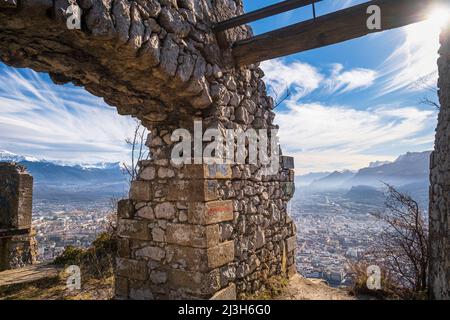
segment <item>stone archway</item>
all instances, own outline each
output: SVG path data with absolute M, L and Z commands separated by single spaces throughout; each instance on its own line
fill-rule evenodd
M 148 143 L 153 159 L 142 163 L 139 177 L 130 190 L 130 199 L 121 202 L 119 208 L 120 249 L 116 282 L 116 297 L 137 299 L 234 297 L 238 294 L 255 291 L 262 285 L 261 280 L 271 275 L 295 272 L 295 227 L 285 211 L 293 192 L 293 173 L 290 161 L 281 161 L 284 165 L 274 177 L 264 178 L 259 175 L 260 166 L 212 166 L 198 165 L 175 167 L 169 161 L 171 143 L 167 137 L 176 128 L 192 128 L 193 119 L 201 119 L 205 127 L 223 129 L 270 129 L 274 127 L 273 100 L 267 96 L 261 71 L 256 64 L 236 69 L 232 62 L 230 44 L 249 37 L 250 28 L 243 26 L 226 31 L 218 39 L 211 29 L 212 24 L 243 13 L 242 0 L 77 0 L 83 10 L 81 30 L 67 30 L 65 11 L 72 1 L 64 0 L 0 0 L 0 59 L 10 66 L 25 67 L 50 74 L 54 82 L 60 84 L 71 82 L 102 98 L 122 114 L 137 117 L 153 133 Z M 432 243 L 431 247 L 430 286 L 433 298 L 449 298 L 450 277 L 448 148 L 450 39 L 448 31 L 442 34 L 441 58 L 439 62 L 441 109 L 436 139 L 436 149 L 431 162 L 430 217 Z
M 231 129 L 274 129 L 273 100 L 266 94 L 262 71 L 255 65 L 236 69 L 231 62 L 231 50 L 225 48 L 237 40 L 246 38 L 251 32 L 246 26 L 223 33 L 219 44 L 210 24 L 243 13 L 241 0 L 143 0 L 131 1 L 125 0 L 77 1 L 83 11 L 81 30 L 69 30 L 66 25 L 65 11 L 72 2 L 65 0 L 0 0 L 0 58 L 6 64 L 48 73 L 56 84 L 71 82 L 83 87 L 92 94 L 102 97 L 121 114 L 136 117 L 153 133 L 147 142 L 153 160 L 141 162 L 139 178 L 131 184 L 130 199 L 119 202 L 119 252 L 116 275 L 116 298 L 134 299 L 189 298 L 230 298 L 259 289 L 268 276 L 295 273 L 295 226 L 287 214 L 287 203 L 294 193 L 292 164 L 285 156 L 278 174 L 268 177 L 262 177 L 259 165 L 195 165 L 173 166 L 170 161 L 170 133 L 177 128 L 192 129 L 194 119 L 202 120 L 204 128 Z

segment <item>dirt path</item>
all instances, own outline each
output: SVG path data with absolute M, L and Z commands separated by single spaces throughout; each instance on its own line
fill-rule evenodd
M 283 293 L 275 298 L 277 300 L 355 300 L 355 297 L 351 296 L 344 290 L 328 286 L 324 281 L 320 280 L 316 280 L 308 279 L 304 278 L 299 275 L 294 275 L 290 280 L 288 286 L 284 288 Z

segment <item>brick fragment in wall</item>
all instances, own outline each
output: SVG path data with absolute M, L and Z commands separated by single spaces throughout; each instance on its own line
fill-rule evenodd
M 233 219 L 233 204 L 231 200 L 225 201 L 215 201 L 203 203 L 204 202 L 190 202 L 188 206 L 188 220 L 190 224 L 196 224 L 207 225 L 221 222 L 232 221 Z

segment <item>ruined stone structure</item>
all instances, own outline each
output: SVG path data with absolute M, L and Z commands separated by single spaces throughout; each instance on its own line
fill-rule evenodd
M 33 179 L 22 166 L 14 164 L 0 162 L 0 271 L 22 267 L 25 265 L 34 263 L 36 260 L 36 243 L 34 237 L 34 233 L 31 228 Z
M 120 114 L 136 116 L 152 132 L 148 142 L 152 159 L 141 163 L 139 178 L 132 185 L 129 199 L 119 204 L 119 256 L 117 261 L 116 294 L 118 298 L 144 299 L 177 298 L 231 298 L 260 289 L 269 276 L 295 272 L 295 226 L 287 214 L 287 203 L 294 193 L 292 163 L 282 157 L 280 170 L 273 176 L 262 176 L 260 165 L 195 165 L 175 166 L 170 163 L 171 133 L 176 128 L 192 129 L 194 120 L 202 120 L 203 128 L 232 129 L 274 129 L 273 100 L 266 93 L 262 70 L 256 65 L 236 69 L 231 58 L 231 45 L 237 40 L 246 38 L 252 33 L 248 27 L 240 27 L 216 35 L 211 30 L 211 24 L 243 13 L 242 0 L 77 0 L 82 10 L 81 30 L 68 30 L 66 10 L 71 2 L 66 0 L 21 0 L 15 9 L 12 1 L 0 0 L 0 58 L 8 65 L 49 73 L 54 82 L 59 84 L 71 82 L 104 99 L 109 104 L 116 107 Z
M 259 290 L 268 276 L 295 273 L 295 227 L 287 214 L 287 204 L 294 191 L 292 165 L 288 158 L 281 158 L 281 167 L 277 174 L 263 177 L 260 165 L 193 165 L 175 166 L 170 162 L 171 132 L 178 128 L 192 129 L 194 120 L 202 120 L 203 128 L 232 129 L 274 129 L 273 99 L 267 96 L 261 69 L 256 65 L 237 68 L 232 60 L 231 47 L 236 41 L 248 38 L 252 33 L 249 27 L 241 26 L 216 34 L 212 33 L 212 25 L 243 13 L 242 0 L 76 0 L 82 10 L 80 30 L 69 30 L 67 9 L 74 0 L 0 0 L 0 60 L 13 67 L 26 67 L 49 74 L 56 84 L 73 83 L 104 99 L 110 105 L 116 107 L 120 114 L 136 117 L 152 132 L 147 142 L 153 159 L 140 163 L 139 177 L 132 185 L 129 199 L 119 203 L 119 252 L 116 282 L 116 297 L 127 299 L 192 298 L 233 298 L 241 294 Z M 431 175 L 431 221 L 432 251 L 431 283 L 435 298 L 448 298 L 449 278 L 448 206 L 449 178 L 448 136 L 449 106 L 449 51 L 448 35 L 444 34 L 440 63 L 441 111 Z M 316 38 L 322 44 L 324 33 Z
M 450 26 L 442 32 L 440 39 L 441 43 L 440 56 L 438 63 L 439 69 L 439 83 L 438 81 L 440 104 L 440 108 L 435 145 L 435 150 L 432 154 L 430 168 L 430 268 L 430 291 L 432 299 L 450 299 Z

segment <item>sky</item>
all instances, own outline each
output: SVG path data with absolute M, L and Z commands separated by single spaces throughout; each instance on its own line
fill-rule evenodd
M 363 168 L 373 161 L 393 160 L 403 153 L 433 149 L 434 133 L 437 121 L 437 109 L 421 102 L 425 98 L 437 100 L 436 94 L 438 38 L 444 12 L 440 9 L 439 14 L 430 12 L 430 19 L 421 23 L 261 63 L 269 91 L 275 99 L 283 99 L 289 87 L 290 96 L 274 110 L 277 115 L 275 121 L 280 127 L 280 140 L 285 154 L 294 156 L 297 174 L 312 172 Z M 0 150 L 47 159 L 83 163 L 128 161 L 129 151 L 124 141 L 131 134 L 136 123 L 131 118 L 118 115 L 115 109 L 105 104 L 102 99 L 91 95 L 83 89 L 69 84 L 62 86 L 54 85 L 46 74 L 39 74 L 27 69 L 12 69 L 0 63 Z M 310 6 L 269 18 L 251 24 L 256 35 L 311 18 L 312 11 Z M 352 0 L 325 0 L 315 6 L 318 16 L 364 2 Z M 245 0 L 246 11 L 254 10 L 281 0 Z

